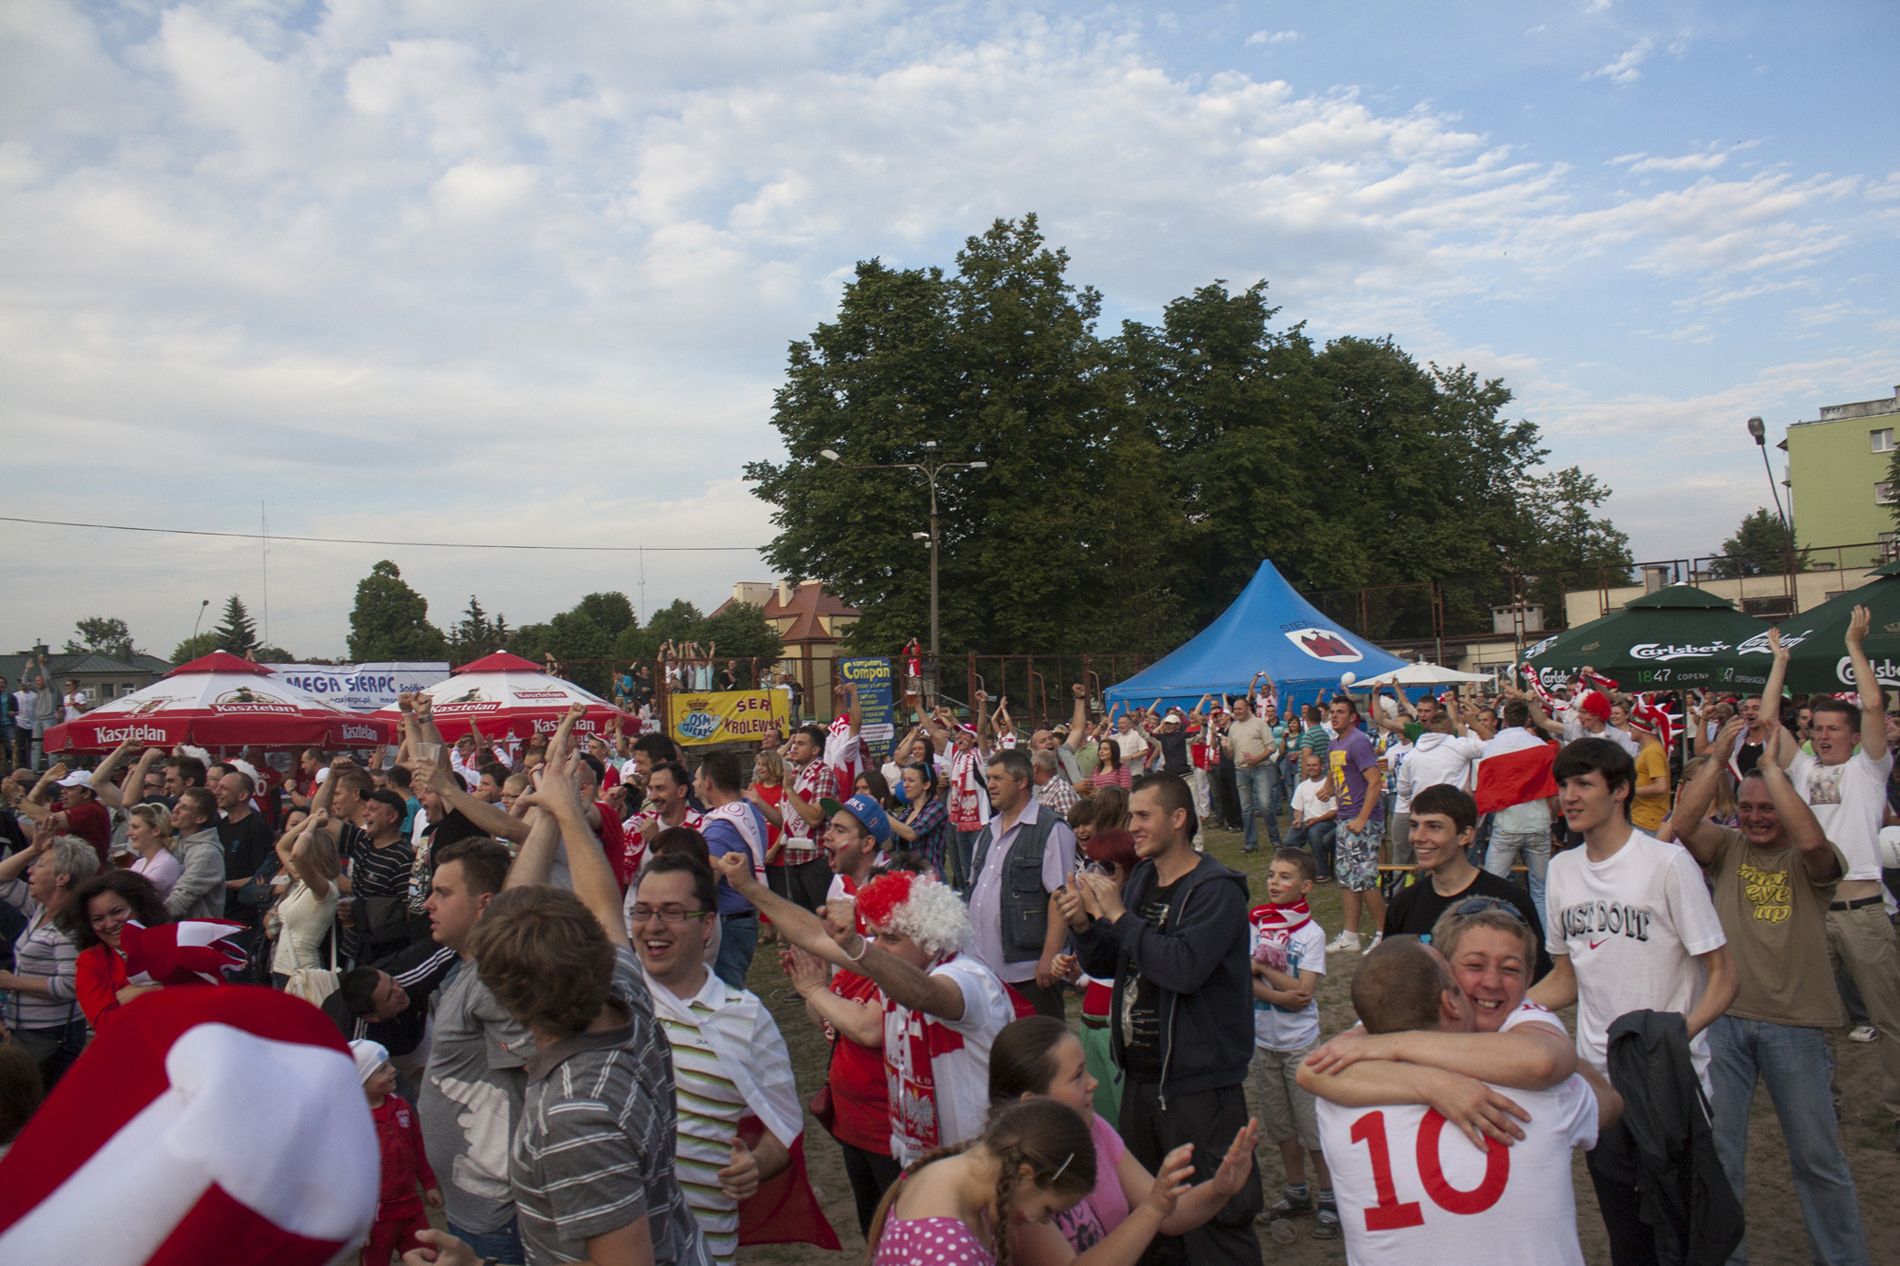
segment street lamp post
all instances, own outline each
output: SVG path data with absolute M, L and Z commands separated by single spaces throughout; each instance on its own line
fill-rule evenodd
M 1779 518 L 1783 526 L 1786 545 L 1785 571 L 1792 576 L 1794 569 L 1794 543 L 1791 524 L 1782 507 L 1778 489 L 1773 476 L 1772 466 L 1766 453 L 1765 436 L 1765 425 L 1761 417 L 1755 416 L 1748 419 L 1746 427 L 1761 453 Z
M 819 455 L 847 469 L 861 470 L 880 469 L 911 469 L 923 473 L 927 482 L 930 500 L 928 537 L 930 557 L 930 657 L 934 666 L 939 652 L 939 617 L 937 476 L 940 471 L 956 468 L 987 469 L 988 463 L 983 461 L 864 464 L 844 463 L 836 451 L 824 448 Z M 935 450 L 937 441 L 923 441 L 925 449 Z M 913 532 L 913 539 L 923 539 L 924 534 Z
M 201 603 L 201 607 L 197 617 L 194 622 L 194 628 L 192 636 L 192 649 L 195 654 L 196 648 L 196 640 L 203 615 L 208 607 L 210 599 L 204 599 Z

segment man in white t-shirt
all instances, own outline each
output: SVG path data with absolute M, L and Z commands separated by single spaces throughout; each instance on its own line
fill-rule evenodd
M 1516 1139 L 1507 1145 L 1486 1137 L 1483 1151 L 1435 1108 L 1415 1103 L 1348 1106 L 1321 1098 L 1318 1117 L 1324 1151 L 1331 1167 L 1349 1261 L 1359 1266 L 1497 1263 L 1512 1266 L 1583 1266 L 1577 1233 L 1572 1175 L 1572 1149 L 1594 1147 L 1599 1131 L 1599 1099 L 1582 1077 L 1571 1075 L 1547 1090 L 1512 1089 L 1505 1099 L 1517 1109 Z M 1415 1031 L 1463 1034 L 1473 1029 L 1472 1006 L 1441 955 L 1414 937 L 1389 937 L 1362 958 L 1353 981 L 1352 1004 L 1371 1037 Z
M 1337 804 L 1333 796 L 1332 782 L 1319 755 L 1309 752 L 1303 755 L 1301 765 L 1303 780 L 1294 792 L 1291 803 L 1292 822 L 1285 842 L 1288 847 L 1305 848 L 1314 856 L 1319 883 L 1332 880 L 1332 846 L 1337 818 Z
M 887 1001 L 881 1022 L 891 1121 L 891 1156 L 905 1166 L 932 1150 L 972 1139 L 981 1134 L 989 1107 L 988 1082 L 989 1049 L 996 1034 L 1016 1016 L 1005 985 L 975 957 L 959 952 L 974 934 L 963 904 L 951 888 L 932 877 L 896 871 L 871 881 L 851 900 L 828 901 L 823 921 L 764 888 L 742 857 L 730 855 L 714 859 L 729 884 L 770 918 L 788 943 L 876 982 Z M 875 1039 L 867 1032 L 848 1032 L 864 1045 Z M 855 930 L 860 912 L 870 936 Z
M 1633 828 L 1627 814 L 1636 779 L 1633 758 L 1612 740 L 1592 738 L 1571 743 L 1558 754 L 1553 769 L 1567 826 L 1584 837 L 1584 845 L 1554 857 L 1547 876 L 1546 946 L 1554 968 L 1531 992 L 1531 1000 L 1553 1011 L 1577 1004 L 1577 1049 L 1584 1062 L 1607 1077 L 1607 1033 L 1618 1018 L 1638 1010 L 1681 1013 L 1685 1017 L 1693 1065 L 1705 1091 L 1710 1088 L 1707 1027 L 1729 1007 L 1738 992 L 1739 978 L 1701 872 L 1686 851 Z M 1640 1219 L 1637 1187 L 1602 1172 L 1593 1149 L 1590 1170 L 1616 1260 L 1646 1261 L 1654 1254 L 1654 1231 Z
M 1834 969 L 1846 965 L 1879 1035 L 1883 1074 L 1882 1106 L 1896 1124 L 1896 1146 L 1900 1146 L 1900 951 L 1888 913 L 1876 847 L 1887 806 L 1886 786 L 1895 759 L 1886 742 L 1884 694 L 1862 644 L 1872 619 L 1867 607 L 1856 606 L 1845 640 L 1860 695 L 1859 706 L 1822 694 L 1811 701 L 1810 733 L 1814 756 L 1801 751 L 1787 731 L 1777 728 L 1774 755 L 1832 843 L 1847 859 L 1847 869 L 1832 897 L 1827 915 L 1829 956 Z M 1778 655 L 1763 694 L 1763 710 L 1779 709 L 1785 660 L 1776 631 L 1770 630 L 1770 647 Z
M 1151 743 L 1135 724 L 1131 712 L 1124 710 L 1116 720 L 1116 731 L 1112 739 L 1117 743 L 1122 766 L 1129 769 L 1134 777 L 1139 777 L 1144 772 Z

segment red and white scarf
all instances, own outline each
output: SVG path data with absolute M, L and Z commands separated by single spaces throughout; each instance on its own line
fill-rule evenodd
M 1613 693 L 1619 690 L 1619 683 L 1591 670 L 1580 670 L 1578 677 L 1580 684 L 1597 689 L 1607 694 Z
M 984 823 L 985 792 L 978 775 L 981 764 L 981 753 L 974 747 L 966 750 L 957 749 L 952 752 L 949 802 L 946 808 L 951 827 L 960 831 L 975 831 L 981 829 Z
M 1287 945 L 1292 935 L 1312 919 L 1309 903 L 1302 899 L 1288 905 L 1266 903 L 1253 908 L 1248 914 L 1256 935 L 1253 957 L 1257 961 L 1281 971 L 1288 969 Z

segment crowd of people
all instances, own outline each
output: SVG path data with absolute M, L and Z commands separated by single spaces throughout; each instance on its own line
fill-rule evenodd
M 137 949 L 148 928 L 217 925 L 233 957 L 226 978 L 303 997 L 349 1042 L 381 1150 L 380 1201 L 363 1262 L 730 1264 L 760 1208 L 811 1199 L 803 1173 L 807 1111 L 837 1143 L 871 1266 L 1256 1264 L 1268 1238 L 1342 1239 L 1353 1262 L 1488 1260 L 1581 1263 L 1570 1158 L 1582 1148 L 1616 1266 L 1746 1251 L 1742 1194 L 1753 1091 L 1765 1079 L 1781 1122 L 1814 1261 L 1869 1261 L 1833 1098 L 1830 1029 L 1881 1042 L 1883 1107 L 1900 1129 L 1900 968 L 1878 838 L 1896 803 L 1886 698 L 1862 648 L 1864 612 L 1846 638 L 1858 694 L 1783 700 L 1784 650 L 1759 698 L 1628 696 L 1596 673 L 1460 698 L 1342 691 L 1292 708 L 1263 673 L 1238 696 L 1095 712 L 1079 684 L 1066 725 L 1020 731 L 1005 701 L 976 692 L 966 716 L 907 697 L 911 726 L 877 763 L 851 686 L 836 689 L 832 721 L 768 736 L 746 765 L 730 750 L 691 759 L 665 734 L 577 736 L 578 709 L 510 760 L 478 732 L 446 742 L 426 695 L 403 695 L 401 744 L 368 757 L 305 751 L 291 767 L 125 744 L 88 769 L 25 766 L 7 778 L 0 911 L 14 964 L 1 978 L 0 1145 L 88 1047 L 158 990 Z M 751 986 L 781 979 L 831 1046 L 821 1084 L 799 1085 L 780 1022 Z M 1330 958 L 1351 960 L 1353 1026 L 1327 1034 L 1317 998 Z M 1330 938 L 1309 900 L 1324 883 L 1340 890 L 1343 924 Z M 686 646 L 660 672 L 712 671 L 714 649 Z M 1262 891 L 1238 866 L 1266 849 Z M 1206 825 L 1228 823 L 1239 840 L 1211 847 Z

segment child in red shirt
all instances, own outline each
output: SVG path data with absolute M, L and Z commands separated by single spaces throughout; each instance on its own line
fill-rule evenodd
M 360 1257 L 361 1266 L 389 1266 L 391 1257 L 422 1246 L 415 1233 L 429 1228 L 424 1202 L 431 1208 L 442 1209 L 444 1200 L 425 1153 L 418 1120 L 412 1106 L 394 1093 L 395 1073 L 384 1047 L 370 1040 L 355 1040 L 350 1045 L 372 1113 L 378 1139 L 381 1169 L 380 1199 L 375 1221 Z M 418 1196 L 418 1181 L 423 1193 Z

